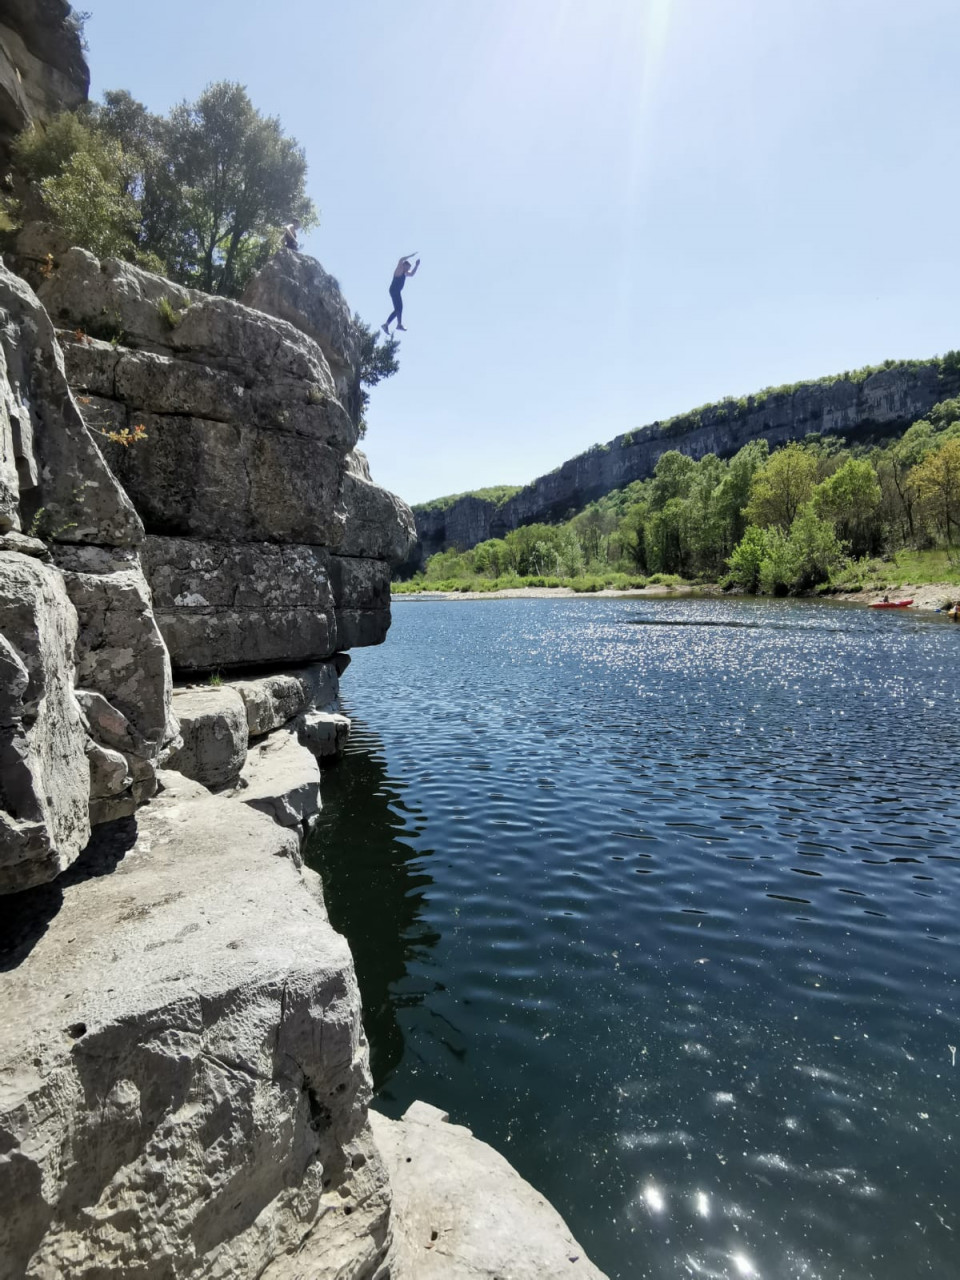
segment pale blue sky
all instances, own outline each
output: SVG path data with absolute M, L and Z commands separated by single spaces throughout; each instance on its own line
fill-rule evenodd
M 398 254 L 417 249 L 424 263 L 407 288 L 401 373 L 374 392 L 366 447 L 375 478 L 411 502 L 495 483 L 525 483 L 600 440 L 716 398 L 896 357 L 920 357 L 960 346 L 957 252 L 960 6 L 956 0 L 389 0 L 165 0 L 82 0 L 93 15 L 87 26 L 94 93 L 123 86 L 157 112 L 223 78 L 243 82 L 260 111 L 278 116 L 308 152 L 310 190 L 323 218 L 304 246 L 338 277 L 352 307 L 379 324 L 391 308 L 386 289 Z

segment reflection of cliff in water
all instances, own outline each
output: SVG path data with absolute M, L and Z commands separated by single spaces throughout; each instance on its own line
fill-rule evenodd
M 402 784 L 388 777 L 382 743 L 367 727 L 355 720 L 344 757 L 324 770 L 321 815 L 304 851 L 306 863 L 321 874 L 331 924 L 348 939 L 354 958 L 363 1004 L 364 1025 L 371 1048 L 371 1067 L 376 1089 L 385 1082 L 403 1057 L 404 1043 L 397 1010 L 423 1004 L 423 992 L 405 990 L 409 963 L 423 960 L 441 936 L 421 920 L 425 888 L 434 882 L 422 869 L 422 859 L 432 851 L 414 847 L 420 830 L 415 813 L 403 809 Z

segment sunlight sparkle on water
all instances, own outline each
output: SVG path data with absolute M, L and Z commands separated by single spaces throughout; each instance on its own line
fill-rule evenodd
M 649 1184 L 643 1189 L 642 1196 L 644 1202 L 650 1211 L 658 1214 L 664 1212 L 666 1207 L 666 1201 L 661 1191 L 653 1184 Z

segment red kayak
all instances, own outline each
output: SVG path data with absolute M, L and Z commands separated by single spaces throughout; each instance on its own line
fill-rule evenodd
M 871 602 L 869 607 L 877 609 L 890 609 L 905 608 L 913 604 L 912 598 L 910 599 L 891 601 L 883 601 Z

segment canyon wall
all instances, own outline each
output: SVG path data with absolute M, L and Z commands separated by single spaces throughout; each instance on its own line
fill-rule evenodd
M 697 459 L 709 453 L 728 458 L 751 440 L 765 438 L 774 447 L 813 433 L 839 435 L 852 441 L 897 433 L 927 413 L 939 401 L 960 393 L 960 371 L 953 362 L 934 360 L 883 368 L 861 379 L 855 377 L 799 385 L 793 389 L 712 405 L 665 423 L 656 423 L 626 434 L 575 457 L 548 475 L 539 477 L 501 505 L 467 496 L 442 509 L 428 505 L 415 509 L 418 544 L 403 572 L 415 571 L 433 553 L 453 547 L 463 550 L 525 524 L 559 522 L 610 491 L 650 476 L 661 454 L 672 448 Z

